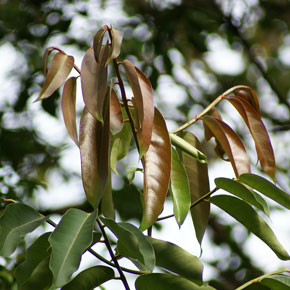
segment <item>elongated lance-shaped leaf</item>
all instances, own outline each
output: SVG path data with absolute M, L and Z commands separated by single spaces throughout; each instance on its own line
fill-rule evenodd
M 108 70 L 107 66 L 96 63 L 92 46 L 87 51 L 84 56 L 81 66 L 81 82 L 83 97 L 87 109 L 98 121 L 103 122 L 103 109 L 105 102 L 107 87 Z
M 89 290 L 94 289 L 94 288 L 99 286 L 105 282 L 114 278 L 114 270 L 111 268 L 104 266 L 96 266 L 87 269 L 79 273 L 73 280 L 63 287 L 62 286 L 62 290 L 77 290 L 75 289 Z
M 289 209 L 290 209 L 290 195 L 279 188 L 269 181 L 260 176 L 253 174 L 244 174 L 239 177 L 240 181 L 248 185 L 262 193 L 281 205 Z
M 222 147 L 229 158 L 235 173 L 237 177 L 241 174 L 250 172 L 250 164 L 247 152 L 242 142 L 239 137 L 227 124 L 220 120 L 214 118 L 210 116 L 204 116 L 202 119 L 206 127 L 210 130 Z
M 54 57 L 48 70 L 45 81 L 37 99 L 34 102 L 47 98 L 53 94 L 65 81 L 66 79 L 69 75 L 74 65 L 74 58 L 71 56 L 66 55 L 65 53 L 59 52 Z
M 102 218 L 103 223 L 118 237 L 117 248 L 119 253 L 123 256 L 131 258 L 136 259 L 141 263 L 146 270 L 151 272 L 155 265 L 155 254 L 152 246 L 140 230 L 131 224 L 127 223 L 116 223 L 110 219 L 106 219 Z
M 175 273 L 185 278 L 194 282 L 199 285 L 203 284 L 202 283 L 202 278 L 203 266 L 199 259 L 195 256 L 189 253 L 180 247 L 172 243 L 165 241 L 148 237 L 147 237 L 154 249 L 156 257 L 156 265 Z
M 61 102 L 62 111 L 65 124 L 68 133 L 71 138 L 75 143 L 78 147 L 79 142 L 78 139 L 78 135 L 76 125 L 76 82 L 77 78 L 75 77 L 70 77 L 66 82 L 64 86 L 63 91 Z
M 96 63 L 100 64 L 101 62 L 100 56 L 101 52 L 102 42 L 103 44 L 103 38 L 105 34 L 109 29 L 110 28 L 106 25 L 105 25 L 103 26 L 102 26 L 96 34 L 95 34 L 93 42 L 93 46 L 94 56 Z
M 117 133 L 121 131 L 123 127 L 123 118 L 121 105 L 120 103 L 117 95 L 113 88 L 111 88 L 110 93 L 110 126 L 113 133 Z
M 47 74 L 47 66 L 48 58 L 50 54 L 54 49 L 55 51 L 55 48 L 53 47 L 50 47 L 46 48 L 46 49 L 43 55 L 42 62 L 42 70 L 45 77 Z
M 106 104 L 104 112 L 104 124 L 96 120 L 85 108 L 82 115 L 80 123 L 80 139 L 79 143 L 80 147 L 81 157 L 82 179 L 87 199 L 92 206 L 96 209 L 98 206 L 104 194 L 105 186 L 106 188 L 109 172 L 109 160 L 110 144 L 109 139 L 110 135 L 109 120 L 109 104 Z M 109 98 L 107 98 L 105 102 L 109 103 Z
M 265 127 L 261 119 L 260 114 L 256 110 L 249 102 L 242 98 L 237 96 L 229 97 L 224 99 L 228 100 L 234 106 L 239 113 L 243 119 L 249 130 L 254 140 L 259 161 L 261 165 L 262 170 L 275 181 L 275 158 L 274 153 L 269 136 Z
M 123 61 L 123 65 L 135 98 L 133 103 L 137 117 L 136 119 L 140 123 L 136 126 L 137 130 L 137 136 L 139 145 L 140 157 L 144 155 L 148 149 L 151 142 L 152 130 L 153 126 L 154 114 L 154 109 L 153 94 L 152 87 L 150 82 L 145 75 L 128 60 Z
M 16 269 L 15 274 L 19 290 L 26 289 L 44 289 L 52 284 L 52 274 L 49 268 L 50 248 L 50 243 L 47 241 L 51 233 L 49 232 L 39 237 L 32 245 L 28 248 L 25 261 L 19 265 Z
M 249 204 L 242 200 L 232 196 L 224 195 L 218 195 L 211 198 L 210 201 L 217 206 L 226 212 L 247 228 L 251 232 L 254 234 L 268 245 L 281 260 L 289 260 L 290 256 L 277 239 L 271 228 L 269 226 L 256 212 Z
M 116 30 L 112 28 L 111 31 L 112 38 L 111 51 L 109 55 L 108 59 L 106 63 L 107 64 L 114 59 L 116 59 L 119 55 L 120 53 L 123 36 L 120 31 Z
M 245 201 L 253 205 L 257 208 L 264 212 L 268 217 L 270 213 L 269 207 L 265 200 L 263 198 L 253 191 L 250 191 L 249 189 L 239 182 L 232 179 L 224 178 L 216 178 L 215 181 L 216 186 L 221 189 L 225 190 L 241 198 Z
M 212 286 L 204 285 L 200 286 L 182 277 L 175 275 L 159 273 L 153 273 L 151 274 L 143 275 L 138 277 L 135 282 L 135 284 L 136 290 L 190 290 L 215 290 Z
M 105 217 L 113 219 L 115 219 L 115 215 L 114 204 L 113 200 L 112 189 L 111 175 L 109 172 L 107 183 L 105 188 L 103 197 L 101 201 L 101 211 Z
M 169 135 L 164 118 L 157 108 L 155 108 L 153 130 L 151 143 L 145 155 L 143 156 L 142 161 L 144 169 L 144 207 L 142 220 L 140 228 L 142 231 L 148 228 L 155 222 L 162 210 L 167 195 L 170 178 L 171 166 L 171 147 Z
M 170 190 L 172 194 L 174 207 L 174 212 L 175 218 L 179 226 L 181 226 L 190 208 L 191 202 L 191 197 L 189 184 L 185 169 L 183 165 L 180 161 L 176 151 L 173 147 L 171 148 L 172 152 L 171 175 Z
M 8 205 L 5 209 L 0 219 L 0 255 L 5 257 L 11 255 L 16 249 L 18 244 L 23 241 L 24 237 L 29 233 L 33 231 L 47 219 L 32 208 L 26 205 L 19 203 L 14 203 Z
M 190 187 L 191 201 L 192 203 L 199 199 L 202 196 L 206 194 L 210 191 L 209 184 L 208 172 L 208 168 L 206 163 L 202 164 L 190 155 L 184 152 L 185 151 L 178 150 L 180 160 L 181 160 L 185 168 L 189 183 Z M 194 226 L 197 239 L 201 245 L 201 243 L 208 223 L 210 208 L 210 203 L 207 201 L 202 201 L 191 209 L 191 215 Z M 190 132 L 182 132 L 180 135 L 183 139 L 191 145 L 197 148 L 202 152 L 202 148 L 200 143 L 195 135 Z
M 56 287 L 60 287 L 68 283 L 72 274 L 78 269 L 83 252 L 89 247 L 93 239 L 93 230 L 96 218 L 97 212 L 87 213 L 77 209 L 72 208 L 65 213 L 55 230 L 52 234 L 49 239 L 52 249 L 50 264 L 50 268 L 53 274 L 54 286 Z

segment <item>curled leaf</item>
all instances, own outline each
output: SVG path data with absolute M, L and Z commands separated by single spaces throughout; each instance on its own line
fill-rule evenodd
M 94 37 L 93 44 L 94 57 L 97 64 L 100 64 L 101 62 L 100 53 L 101 55 L 101 50 L 103 39 L 103 38 L 105 34 L 109 29 L 110 28 L 106 25 L 103 25 L 95 35 Z
M 121 48 L 122 41 L 123 37 L 120 31 L 116 30 L 112 28 L 111 31 L 112 38 L 111 51 L 108 59 L 107 60 L 106 65 L 111 61 L 119 56 Z

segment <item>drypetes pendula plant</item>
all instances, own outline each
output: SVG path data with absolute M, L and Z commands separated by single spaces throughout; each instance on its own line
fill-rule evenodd
M 120 279 L 120 288 L 129 289 L 126 272 L 136 274 L 135 288 L 139 290 L 148 289 L 215 289 L 202 280 L 203 265 L 200 260 L 175 244 L 152 237 L 152 227 L 155 222 L 174 217 L 180 227 L 187 214 L 191 213 L 197 240 L 201 244 L 208 221 L 211 203 L 234 218 L 268 245 L 281 260 L 290 260 L 289 255 L 277 239 L 271 228 L 262 217 L 269 214 L 269 208 L 262 194 L 290 210 L 290 196 L 275 186 L 275 159 L 269 136 L 261 118 L 258 98 L 251 88 L 241 85 L 230 89 L 220 96 L 197 116 L 172 132 L 168 132 L 162 113 L 155 107 L 152 88 L 147 76 L 129 60 L 118 60 L 122 42 L 122 33 L 105 25 L 96 34 L 93 40 L 93 46 L 86 51 L 79 70 L 73 58 L 57 47 L 49 47 L 44 54 L 43 69 L 46 78 L 37 101 L 50 97 L 54 91 L 64 84 L 61 103 L 64 120 L 68 133 L 80 150 L 83 188 L 92 209 L 90 213 L 75 209 L 69 209 L 57 224 L 27 205 L 9 201 L 0 219 L 0 256 L 10 256 L 25 236 L 45 222 L 53 225 L 54 231 L 43 234 L 27 249 L 25 261 L 18 266 L 15 273 L 19 289 L 92 289 L 111 279 Z M 111 171 L 117 172 L 116 163 L 127 155 L 130 150 L 137 150 L 143 167 L 143 214 L 140 226 L 116 221 L 111 184 Z M 240 114 L 254 141 L 261 168 L 272 181 L 250 173 L 250 163 L 245 147 L 236 132 L 224 122 L 216 107 L 221 101 L 232 103 L 234 112 Z M 221 178 L 215 180 L 216 188 L 209 188 L 207 160 L 199 140 L 187 129 L 196 122 L 202 122 L 206 140 L 215 138 L 217 155 L 231 162 L 235 179 Z M 260 289 L 276 289 L 282 285 L 290 285 L 289 270 L 284 269 L 260 277 L 243 285 L 239 289 L 256 286 Z M 87 269 L 72 278 L 73 273 L 78 269 L 82 256 L 87 251 L 96 257 L 96 266 Z M 81 84 L 84 106 L 79 125 L 76 124 L 76 87 Z M 160 216 L 168 193 L 173 198 L 173 215 Z M 96 243 L 104 243 L 111 257 L 110 261 L 91 248 Z M 134 270 L 119 265 L 119 259 L 129 259 L 137 266 Z M 112 231 L 116 238 L 116 249 L 112 247 L 106 231 Z M 131 98 L 126 95 L 124 83 L 130 88 Z M 68 78 L 74 68 L 78 75 Z M 219 189 L 226 190 L 229 194 L 220 193 Z M 167 270 L 160 274 L 160 269 Z M 127 206 L 134 207 L 134 203 Z

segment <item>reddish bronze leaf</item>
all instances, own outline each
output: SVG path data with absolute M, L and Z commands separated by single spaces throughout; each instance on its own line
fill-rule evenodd
M 155 108 L 154 120 L 151 143 L 147 151 L 144 155 L 142 159 L 144 170 L 144 205 L 142 222 L 140 228 L 142 231 L 148 228 L 155 222 L 162 210 L 168 190 L 170 177 L 171 165 L 171 146 L 168 132 L 164 118 L 159 111 Z
M 113 88 L 112 87 L 110 94 L 110 126 L 114 133 L 117 133 L 121 131 L 123 127 L 123 120 L 121 104 L 120 103 L 117 95 Z
M 42 67 L 44 76 L 48 75 L 47 74 L 47 64 L 48 58 L 50 54 L 54 49 L 53 47 L 48 47 L 45 51 L 45 52 L 43 56 L 42 63 Z
M 68 133 L 71 138 L 75 143 L 78 147 L 79 142 L 78 141 L 78 137 L 76 125 L 76 77 L 70 77 L 66 82 L 64 86 L 63 91 L 61 102 L 62 111 L 65 124 Z
M 112 41 L 112 45 L 111 51 L 107 60 L 106 64 L 107 64 L 114 59 L 116 59 L 119 55 L 120 53 L 123 36 L 122 35 L 118 30 L 112 29 L 111 28 Z
M 222 121 L 214 118 L 210 116 L 204 116 L 202 119 L 204 123 L 212 133 L 222 147 L 229 158 L 235 173 L 237 177 L 242 174 L 250 172 L 250 165 L 248 156 L 244 146 L 238 135 L 225 123 Z
M 102 26 L 96 34 L 95 34 L 93 42 L 93 48 L 95 61 L 99 64 L 101 63 L 101 59 L 100 56 L 103 39 L 103 38 L 105 34 L 109 29 L 110 28 L 106 25 L 105 25 L 103 26 Z

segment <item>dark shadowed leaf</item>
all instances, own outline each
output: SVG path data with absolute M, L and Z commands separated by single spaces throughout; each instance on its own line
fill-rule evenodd
M 66 82 L 64 86 L 63 91 L 61 102 L 62 111 L 65 124 L 68 133 L 71 138 L 75 143 L 78 147 L 79 142 L 78 141 L 78 135 L 76 125 L 76 82 L 77 78 L 75 77 L 70 77 Z
M 281 260 L 289 260 L 290 257 L 286 251 L 277 239 L 271 228 L 269 226 L 256 212 L 249 204 L 235 197 L 226 195 L 218 195 L 211 198 L 210 201 L 217 206 L 226 212 L 247 228 L 251 232 L 257 236 L 269 246 Z
M 9 205 L 5 208 L 4 212 L 1 216 L 0 221 L 0 255 L 5 257 L 10 255 L 14 252 L 18 245 L 24 238 L 27 234 L 33 231 L 42 223 L 47 219 L 32 208 L 24 204 L 18 203 L 14 203 Z
M 200 285 L 202 284 L 202 278 L 203 266 L 199 259 L 193 255 L 189 253 L 180 247 L 172 243 L 165 241 L 148 237 L 147 237 L 154 249 L 156 257 L 156 265 L 161 267 L 167 270 L 171 271 Z
M 103 122 L 103 108 L 105 104 L 106 93 L 107 89 L 107 83 L 108 71 L 107 67 L 100 64 L 97 64 L 94 57 L 94 53 L 93 48 L 89 48 L 86 52 L 82 61 L 81 70 L 81 79 L 82 91 L 85 104 L 88 111 L 99 121 Z
M 210 191 L 209 184 L 208 172 L 208 168 L 206 163 L 202 164 L 190 155 L 182 151 L 178 150 L 180 160 L 181 160 L 185 168 L 189 183 L 190 187 L 191 201 L 192 203 L 199 199 L 202 196 L 206 194 Z M 202 201 L 191 209 L 191 214 L 194 226 L 197 239 L 201 244 L 206 227 L 208 223 L 210 208 L 210 203 L 207 201 Z M 183 139 L 191 145 L 197 148 L 202 152 L 201 144 L 196 137 L 190 132 L 184 132 L 180 134 Z
M 239 137 L 227 124 L 220 120 L 214 118 L 210 116 L 204 116 L 202 119 L 206 127 L 210 130 L 217 140 L 222 147 L 229 158 L 235 173 L 237 177 L 241 174 L 250 172 L 250 164 L 249 160 L 248 155 L 242 142 Z
M 108 267 L 104 266 L 96 266 L 87 269 L 81 272 L 69 283 L 62 288 L 62 290 L 77 290 L 75 289 L 84 290 L 89 290 L 93 289 L 98 286 L 111 279 L 114 278 L 114 270 Z
M 113 133 L 117 133 L 121 131 L 123 127 L 123 118 L 121 105 L 119 101 L 118 97 L 113 88 L 112 87 L 110 94 L 110 126 L 113 132 Z
M 230 97 L 226 98 L 236 109 L 239 112 L 245 123 L 247 125 L 255 143 L 258 156 L 261 166 L 262 170 L 270 176 L 275 181 L 275 159 L 273 150 L 268 133 L 261 119 L 259 114 L 253 106 L 246 100 L 238 96 L 233 96 L 235 97 Z
M 290 277 L 289 275 L 281 274 L 275 274 L 268 276 L 260 281 L 260 283 L 264 285 L 269 287 L 270 289 L 288 290 L 290 289 Z
M 103 38 L 105 34 L 109 29 L 110 28 L 106 25 L 105 25 L 101 27 L 95 35 L 94 38 L 93 42 L 93 46 L 94 56 L 96 63 L 100 64 L 101 62 L 100 56 L 101 52 L 102 42 L 103 44 Z
M 191 202 L 191 198 L 189 184 L 187 176 L 183 165 L 180 161 L 177 153 L 175 149 L 171 147 L 172 152 L 171 175 L 170 190 L 172 194 L 174 207 L 174 212 L 175 218 L 179 226 L 181 226 L 190 208 Z
M 71 56 L 66 55 L 65 53 L 59 52 L 54 57 L 48 70 L 45 81 L 37 99 L 36 98 L 35 102 L 49 97 L 50 96 L 64 83 L 66 79 L 69 75 L 74 65 L 74 58 Z
M 116 30 L 112 28 L 111 31 L 112 36 L 112 40 L 111 51 L 108 60 L 107 59 L 106 65 L 111 61 L 119 56 L 121 48 L 122 41 L 123 37 L 120 31 Z
M 54 282 L 54 286 L 59 287 L 65 285 L 70 279 L 72 274 L 78 269 L 83 252 L 89 247 L 93 239 L 93 230 L 95 223 L 97 212 L 87 213 L 78 209 L 70 208 L 64 215 L 55 230 L 49 238 L 52 249 L 50 264 L 50 268 L 53 273 Z
M 109 173 L 106 187 L 105 188 L 103 197 L 101 201 L 101 211 L 105 217 L 112 219 L 115 219 L 115 212 L 113 200 L 112 191 L 111 175 L 109 171 Z
M 253 174 L 244 174 L 239 177 L 240 181 L 248 185 L 262 193 L 283 206 L 289 209 L 290 209 L 290 195 L 287 193 L 283 191 L 276 186 L 274 184 L 260 176 Z
M 157 273 L 151 273 L 153 274 L 149 274 L 140 276 L 136 279 L 135 284 L 136 290 L 190 290 L 216 290 L 212 287 L 207 285 L 201 286 L 198 285 L 182 277 L 176 275 Z
M 140 228 L 142 231 L 148 228 L 155 222 L 162 210 L 168 190 L 171 168 L 171 146 L 168 132 L 164 118 L 159 111 L 155 107 L 154 122 L 151 143 L 148 150 L 142 159 L 144 170 L 144 208 L 142 220 Z

